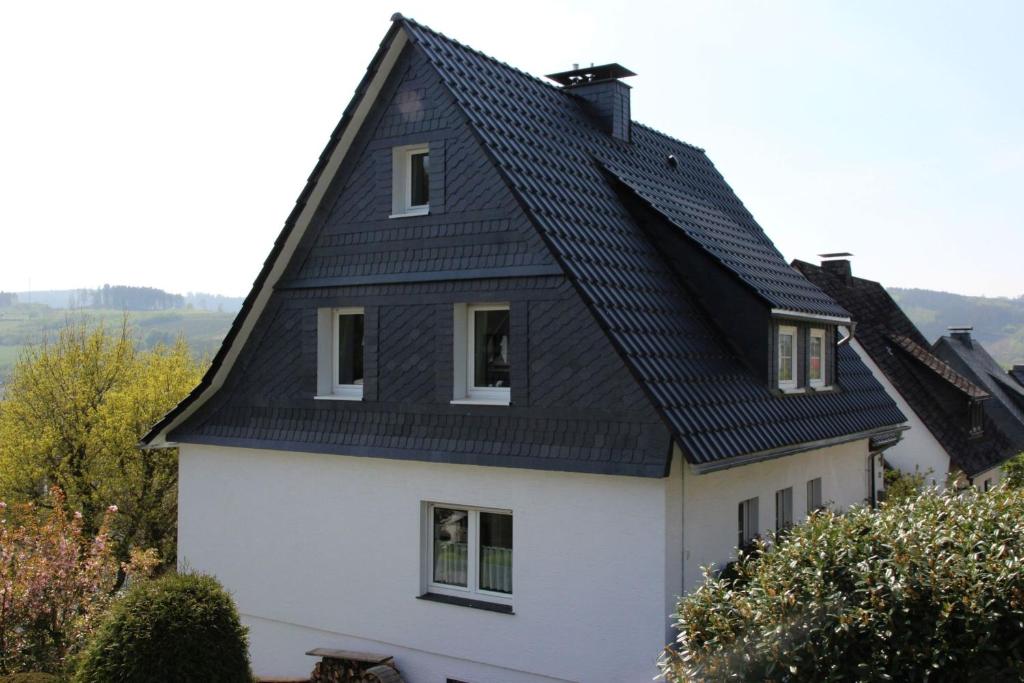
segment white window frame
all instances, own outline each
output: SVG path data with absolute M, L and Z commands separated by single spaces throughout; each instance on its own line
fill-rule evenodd
M 759 498 L 757 496 L 740 501 L 737 509 L 738 533 L 737 537 L 738 543 L 737 547 L 738 549 L 747 547 L 760 534 L 759 505 Z
M 798 329 L 796 326 L 786 325 L 778 325 L 778 337 L 776 347 L 776 372 L 778 379 L 778 388 L 785 391 L 795 390 L 797 388 L 799 375 L 798 366 L 799 352 Z M 781 380 L 782 356 L 782 347 L 781 340 L 784 335 L 792 335 L 792 352 L 791 359 L 792 367 L 790 380 Z
M 807 481 L 806 487 L 807 491 L 806 500 L 806 507 L 808 516 L 816 511 L 824 508 L 822 484 L 822 477 L 817 477 Z
M 777 533 L 783 531 L 792 527 L 794 522 L 793 517 L 793 487 L 787 487 L 776 491 L 775 495 L 776 513 L 775 529 Z
M 340 384 L 336 381 L 339 375 L 340 315 L 364 315 L 364 342 L 366 331 L 364 307 L 321 308 L 318 312 L 318 331 L 317 394 L 314 398 L 330 400 L 362 400 L 364 395 L 364 385 L 355 384 Z M 364 384 L 366 368 L 364 354 Z
M 511 307 L 509 303 L 487 303 L 485 304 L 460 304 L 455 306 L 454 323 L 455 337 L 453 346 L 454 352 L 454 394 L 452 403 L 456 404 L 469 403 L 495 405 L 510 405 L 511 397 L 511 387 L 475 387 L 475 313 L 482 311 L 508 311 L 511 315 Z M 510 346 L 512 341 L 510 328 Z
M 424 502 L 422 507 L 423 515 L 423 533 L 422 592 L 483 601 L 512 606 L 517 584 L 515 550 L 517 546 L 515 520 L 512 510 L 436 502 Z M 503 593 L 479 589 L 479 565 L 480 513 L 506 515 L 513 518 L 513 527 L 512 593 Z M 467 586 L 463 587 L 447 584 L 435 583 L 433 579 L 434 561 L 433 521 L 435 508 L 442 508 L 466 511 L 468 515 L 467 554 Z
M 412 187 L 412 176 L 411 169 L 412 157 L 417 154 L 430 154 L 429 144 L 425 143 L 402 146 L 393 148 L 392 155 L 393 178 L 392 189 L 392 212 L 389 218 L 429 215 L 429 198 L 427 204 L 411 205 Z
M 822 328 L 813 327 L 809 329 L 808 338 L 807 351 L 808 385 L 813 388 L 821 388 L 828 386 L 827 379 L 825 336 L 825 330 Z M 811 351 L 813 338 L 820 340 L 820 365 L 819 363 L 821 377 L 818 379 L 811 378 Z

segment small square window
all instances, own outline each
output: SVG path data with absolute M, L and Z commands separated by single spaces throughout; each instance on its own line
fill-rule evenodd
M 363 399 L 364 371 L 364 347 L 365 317 L 363 308 L 322 309 L 319 315 L 318 368 L 317 397 L 356 400 Z
M 793 523 L 793 505 L 792 500 L 793 490 L 791 486 L 777 491 L 775 495 L 776 507 L 776 521 L 775 526 L 776 532 L 782 532 L 792 527 Z
M 778 387 L 784 390 L 797 388 L 796 366 L 797 344 L 797 329 L 793 326 L 779 326 L 777 351 L 778 363 Z
M 429 538 L 425 545 L 428 555 L 425 563 L 428 569 L 426 588 L 431 593 L 510 604 L 513 591 L 513 519 L 511 512 L 440 504 L 428 504 Z
M 820 328 L 810 328 L 808 338 L 808 384 L 812 387 L 822 387 L 826 386 L 825 370 L 825 330 Z
M 427 214 L 429 210 L 430 188 L 430 159 L 429 146 L 424 144 L 395 147 L 392 154 L 393 172 L 392 205 L 392 218 Z
M 807 481 L 807 514 L 809 515 L 816 511 L 822 509 L 822 481 L 820 477 Z
M 506 304 L 480 304 L 476 305 L 457 305 L 455 311 L 455 338 L 454 342 L 455 386 L 454 401 L 461 401 L 509 404 L 511 383 L 510 342 L 510 307 Z

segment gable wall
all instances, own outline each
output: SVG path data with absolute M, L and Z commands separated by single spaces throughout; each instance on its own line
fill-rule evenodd
M 408 47 L 382 97 L 383 104 L 372 114 L 337 177 L 319 222 L 312 225 L 223 387 L 170 437 L 176 441 L 492 465 L 663 476 L 669 451 L 669 433 L 621 359 L 558 268 L 417 51 Z M 512 407 L 453 405 L 453 323 L 455 303 L 510 302 L 511 315 Z M 317 309 L 360 305 L 366 312 L 363 402 L 316 400 Z M 431 215 L 391 219 L 391 147 L 425 141 L 431 144 Z

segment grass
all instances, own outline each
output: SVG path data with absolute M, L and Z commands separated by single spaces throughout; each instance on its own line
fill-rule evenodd
M 121 323 L 125 312 L 118 310 L 93 309 L 81 310 L 55 309 L 39 304 L 20 304 L 10 307 L 0 307 L 0 387 L 9 374 L 25 346 L 39 343 L 48 337 L 54 336 L 68 321 L 81 319 L 117 328 Z M 160 311 L 133 311 L 128 313 L 128 319 L 142 349 L 148 349 L 160 343 L 171 343 L 181 334 L 197 357 L 210 356 L 217 350 L 233 319 L 235 314 L 193 309 L 171 309 Z

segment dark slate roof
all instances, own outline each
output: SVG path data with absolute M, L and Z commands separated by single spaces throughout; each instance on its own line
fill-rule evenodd
M 921 346 L 905 335 L 889 335 L 889 339 L 909 355 L 951 385 L 970 398 L 981 400 L 990 397 L 988 393 L 955 371 L 947 364 L 939 359 L 928 349 Z
M 989 392 L 936 356 L 925 338 L 879 282 L 842 275 L 803 261 L 794 261 L 793 266 L 851 311 L 856 324 L 856 339 L 949 455 L 953 464 L 971 476 L 989 468 L 1015 453 L 1012 443 L 987 416 L 982 437 L 969 438 L 969 400 L 988 400 Z
M 1009 372 L 1010 376 L 1022 387 L 1024 387 L 1024 365 L 1014 365 L 1012 369 Z
M 991 356 L 977 340 L 960 338 L 959 336 L 942 336 L 933 347 L 934 352 L 988 391 L 994 397 L 986 406 L 986 411 L 1010 440 L 1015 454 L 1024 451 L 1024 387 L 1019 387 L 1016 383 Z
M 395 16 L 437 70 L 519 200 L 599 320 L 672 427 L 687 458 L 697 464 L 885 428 L 904 422 L 904 416 L 851 349 L 842 347 L 838 355 L 840 391 L 823 394 L 778 397 L 746 370 L 667 266 L 657 248 L 632 219 L 601 170 L 605 168 L 727 268 L 770 306 L 813 314 L 846 317 L 848 312 L 788 265 L 702 151 L 634 122 L 631 143 L 622 143 L 601 131 L 584 111 L 576 97 L 462 45 L 408 19 Z M 671 153 L 679 162 L 673 170 L 666 161 Z

